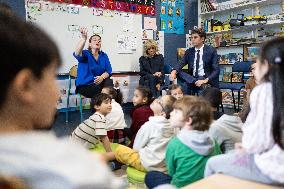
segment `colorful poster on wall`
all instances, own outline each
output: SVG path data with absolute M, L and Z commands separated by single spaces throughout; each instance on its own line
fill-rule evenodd
M 184 34 L 184 1 L 182 0 L 161 0 L 161 11 L 160 15 L 161 21 L 161 30 L 165 32 L 165 33 L 169 33 Z
M 85 6 L 100 8 L 114 10 L 126 12 L 131 12 L 141 14 L 151 15 L 155 15 L 155 0 L 50 0 L 48 1 L 56 2 L 72 4 L 75 4 Z

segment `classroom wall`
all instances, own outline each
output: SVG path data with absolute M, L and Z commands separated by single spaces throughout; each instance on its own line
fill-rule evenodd
M 165 43 L 164 47 L 165 53 L 165 62 L 166 64 L 175 65 L 177 61 L 177 56 L 176 49 L 180 47 L 185 47 L 185 34 L 183 35 L 171 34 L 165 34 Z M 196 0 L 184 0 L 185 12 L 185 33 L 188 33 L 188 30 L 193 28 L 194 26 L 198 24 L 197 18 L 198 14 L 198 10 L 197 9 L 198 5 L 198 1 Z M 11 7 L 16 14 L 22 18 L 25 19 L 25 5 L 24 0 L 0 0 L 0 2 L 2 2 L 6 3 L 11 6 Z M 160 16 L 159 18 L 161 1 L 160 0 L 156 0 L 156 5 L 157 13 L 155 17 L 157 18 L 157 24 L 159 31 L 160 29 Z

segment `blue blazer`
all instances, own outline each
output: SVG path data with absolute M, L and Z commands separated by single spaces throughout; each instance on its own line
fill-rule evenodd
M 204 45 L 203 54 L 202 61 L 203 59 L 204 66 L 205 78 L 209 78 L 209 84 L 213 87 L 219 88 L 219 74 L 220 70 L 219 65 L 219 57 L 218 57 L 216 49 L 212 46 Z M 181 62 L 178 63 L 175 67 L 178 73 L 178 75 L 188 83 L 194 83 L 197 79 L 193 77 L 193 70 L 195 54 L 195 47 L 189 48 L 191 49 L 186 50 L 185 54 Z M 188 65 L 188 73 L 183 72 L 182 69 L 187 63 Z

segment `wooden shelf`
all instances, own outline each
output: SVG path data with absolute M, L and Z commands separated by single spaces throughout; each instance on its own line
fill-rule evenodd
M 252 8 L 256 6 L 261 7 L 263 7 L 269 5 L 277 4 L 282 2 L 282 0 L 261 0 L 257 1 L 244 4 L 241 4 L 241 5 L 226 9 L 222 10 L 218 10 L 209 12 L 201 13 L 200 15 L 205 17 L 206 16 L 211 16 L 215 14 L 223 13 L 227 12 L 231 12 L 235 10 L 238 10 Z
M 226 33 L 231 32 L 237 32 L 248 31 L 259 28 L 266 27 L 280 26 L 284 24 L 283 20 L 282 22 L 273 23 L 269 24 L 263 24 L 255 25 L 241 26 L 237 28 L 235 28 L 225 31 L 224 30 L 215 32 L 208 32 L 206 33 L 207 35 L 218 34 Z
M 265 41 L 261 41 L 261 42 L 245 43 L 235 44 L 225 46 L 213 47 L 217 49 L 221 48 L 236 47 L 241 47 L 245 45 L 252 45 L 261 44 Z

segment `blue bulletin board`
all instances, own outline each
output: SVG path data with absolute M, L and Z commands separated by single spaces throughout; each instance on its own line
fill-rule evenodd
M 162 0 L 161 3 L 161 10 L 160 14 L 161 24 L 161 30 L 165 32 L 165 33 L 169 33 L 184 34 L 184 1 L 182 0 Z

